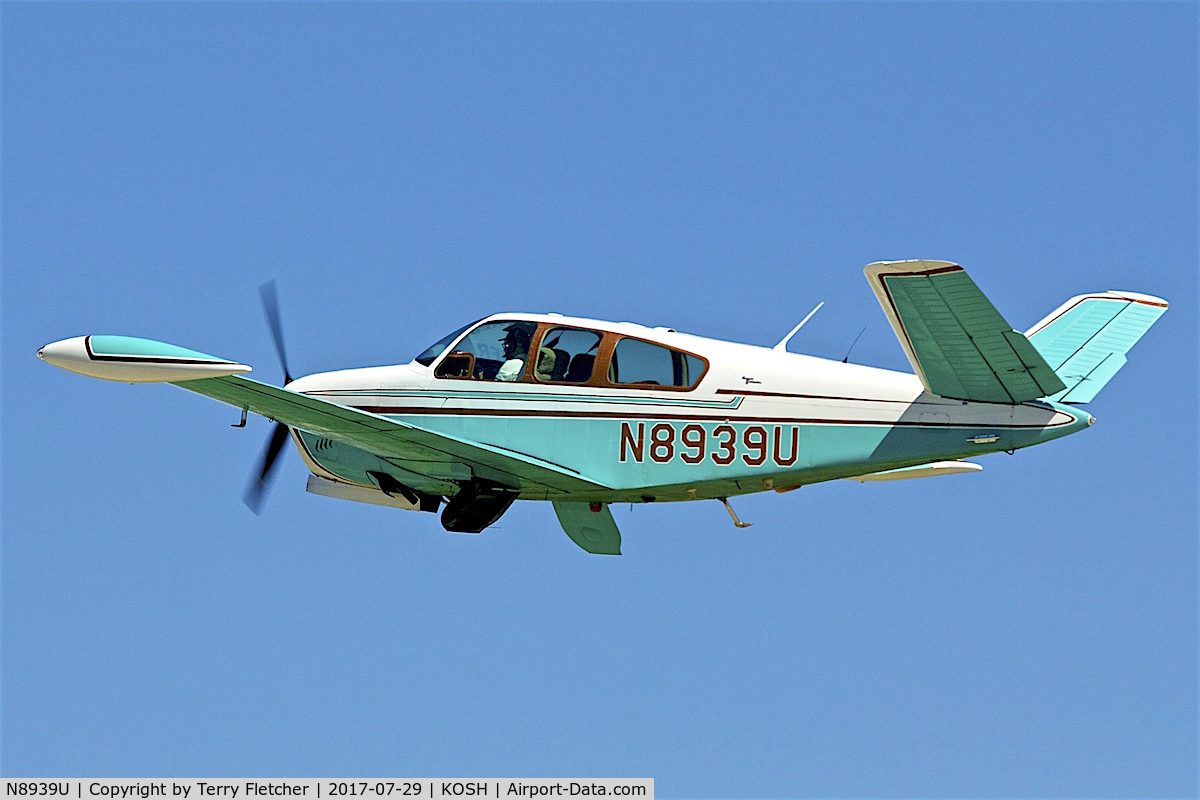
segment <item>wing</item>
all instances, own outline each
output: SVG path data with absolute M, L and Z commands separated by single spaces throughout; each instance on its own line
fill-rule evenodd
M 865 273 L 915 370 L 928 392 L 950 398 L 984 402 L 1018 403 L 1051 395 L 1066 388 L 1053 369 L 1023 335 L 1014 331 L 959 265 L 938 261 L 877 262 L 866 267 Z
M 551 496 L 609 488 L 587 479 L 569 468 L 541 460 L 529 455 L 483 443 L 467 441 L 428 431 L 415 426 L 239 376 L 226 376 L 174 382 L 180 387 L 255 413 L 287 425 L 357 447 L 384 458 L 400 460 L 405 468 L 441 480 L 457 466 L 459 472 L 465 466 L 473 476 L 487 479 L 529 493 L 543 492 Z

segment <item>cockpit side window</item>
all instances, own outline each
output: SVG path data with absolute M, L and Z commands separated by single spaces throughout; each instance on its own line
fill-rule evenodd
M 586 383 L 592 376 L 597 354 L 602 338 L 600 333 L 585 329 L 557 327 L 547 330 L 541 339 L 533 375 L 538 382 Z
M 616 345 L 609 362 L 608 379 L 611 384 L 626 385 L 690 388 L 696 385 L 702 376 L 707 366 L 704 360 L 696 356 L 678 351 L 656 344 L 632 338 L 622 338 Z
M 534 322 L 499 321 L 481 325 L 472 331 L 442 360 L 435 372 L 437 377 L 475 380 L 511 382 L 520 380 L 525 373 L 531 344 L 538 325 Z
M 445 349 L 467 330 L 478 322 L 478 320 L 462 327 L 439 340 L 424 351 L 413 360 L 428 367 L 445 351 Z

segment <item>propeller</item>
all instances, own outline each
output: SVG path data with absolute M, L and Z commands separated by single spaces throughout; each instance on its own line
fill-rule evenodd
M 279 456 L 289 434 L 287 426 L 281 423 L 276 423 L 271 436 L 263 453 L 257 474 L 249 483 L 243 497 L 244 502 L 249 509 L 256 514 L 260 513 L 261 507 Z
M 277 421 L 263 453 L 257 472 L 248 485 L 243 497 L 244 502 L 249 509 L 257 515 L 260 511 L 280 454 L 289 434 L 288 427 L 284 424 Z M 259 290 L 267 319 L 282 367 L 285 386 L 293 381 L 288 368 L 275 281 L 271 280 L 262 285 Z
M 268 322 L 282 367 L 284 375 L 284 386 L 293 381 L 288 368 L 285 347 L 283 337 L 281 319 L 275 281 L 273 279 L 260 286 L 259 290 Z

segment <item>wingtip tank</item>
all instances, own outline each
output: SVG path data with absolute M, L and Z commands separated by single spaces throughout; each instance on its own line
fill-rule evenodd
M 175 382 L 240 374 L 250 372 L 249 366 L 157 341 L 125 336 L 92 335 L 75 337 L 48 344 L 36 351 L 38 358 L 52 365 L 69 371 L 104 380 L 133 383 Z

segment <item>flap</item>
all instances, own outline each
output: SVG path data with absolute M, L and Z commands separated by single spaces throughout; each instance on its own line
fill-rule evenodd
M 557 516 L 565 532 L 576 544 L 587 552 L 595 554 L 620 555 L 621 537 L 607 504 L 560 501 L 555 500 L 553 504 Z

